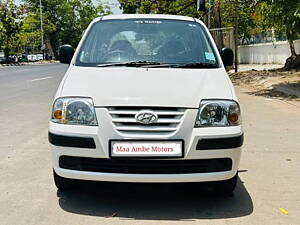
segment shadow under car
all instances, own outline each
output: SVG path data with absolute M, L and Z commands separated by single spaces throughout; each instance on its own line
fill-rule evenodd
M 243 183 L 239 177 L 236 189 L 233 195 L 228 197 L 222 197 L 213 195 L 207 187 L 206 183 L 155 184 L 151 183 L 133 183 L 85 182 L 80 185 L 78 189 L 66 192 L 57 191 L 58 200 L 60 207 L 67 212 L 85 215 L 101 217 L 117 217 L 122 220 L 128 220 L 132 219 L 141 220 L 185 220 L 210 219 L 233 218 L 247 216 L 253 212 L 253 205 L 252 200 Z

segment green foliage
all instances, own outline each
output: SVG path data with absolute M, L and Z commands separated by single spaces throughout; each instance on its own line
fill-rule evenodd
M 235 19 L 237 14 L 238 31 L 238 35 L 242 40 L 242 42 L 257 33 L 261 32 L 262 28 L 259 24 L 260 18 L 261 17 L 257 16 L 256 9 L 257 6 L 255 1 L 233 0 L 235 1 L 229 0 L 221 0 L 221 10 L 222 20 L 223 26 L 228 27 L 234 27 L 235 25 Z
M 120 4 L 124 14 L 133 14 L 137 13 L 138 7 L 139 9 L 141 5 L 141 1 L 131 0 L 119 0 L 119 2 Z
M 221 11 L 222 25 L 226 27 L 233 27 L 235 22 L 236 1 L 238 4 L 238 9 L 237 7 L 239 29 L 238 29 L 240 37 L 244 38 L 249 38 L 257 29 L 255 22 L 255 1 L 243 0 L 217 0 L 213 1 L 213 5 L 209 4 L 212 3 L 208 0 L 207 3 L 207 8 L 212 7 L 211 20 L 212 24 L 211 28 L 219 27 L 216 21 L 217 13 L 214 9 L 220 1 Z M 182 15 L 189 16 L 197 18 L 204 19 L 205 15 L 204 16 L 202 12 L 198 12 L 196 6 L 197 0 L 118 0 L 124 13 L 150 13 L 167 14 Z
M 278 30 L 283 30 L 289 33 L 290 38 L 295 39 L 300 33 L 300 0 L 275 0 L 273 3 L 272 0 L 261 0 L 260 2 L 259 13 L 261 14 L 264 23 L 266 27 L 273 27 Z
M 61 6 L 58 10 L 59 16 L 61 14 L 59 28 L 60 26 L 62 31 L 59 38 L 62 40 L 61 44 L 69 43 L 73 46 L 77 46 L 83 32 L 87 27 L 92 20 L 97 17 L 108 13 L 107 8 L 104 8 L 101 4 L 97 7 L 94 6 L 91 0 L 74 0 L 72 1 L 67 1 L 63 2 Z
M 43 16 L 44 34 L 46 41 L 48 41 L 56 58 L 57 58 L 57 51 L 58 47 L 62 44 L 70 44 L 75 48 L 78 44 L 82 34 L 92 20 L 96 17 L 106 15 L 111 13 L 109 6 L 104 4 L 100 3 L 96 7 L 91 0 L 43 0 L 42 2 Z M 39 16 L 39 0 L 26 0 L 30 7 L 30 11 Z
M 17 52 L 23 52 L 28 50 L 26 49 L 30 47 L 31 51 L 37 50 L 41 48 L 41 40 L 40 23 L 39 16 L 30 12 L 26 14 L 26 17 L 22 20 L 22 24 L 21 29 L 17 36 L 17 40 L 16 45 Z
M 4 52 L 7 61 L 12 49 L 14 48 L 16 42 L 16 38 L 19 31 L 20 31 L 21 23 L 19 20 L 18 15 L 18 9 L 12 0 L 11 0 L 4 3 L 0 3 L 0 48 L 2 48 Z
M 288 39 L 291 47 L 292 55 L 296 55 L 293 49 L 293 40 L 300 38 L 300 0 L 214 0 L 214 5 L 211 5 L 212 9 L 212 27 L 219 27 L 221 23 L 222 27 L 235 26 L 235 13 L 237 13 L 238 27 L 238 32 L 241 39 L 245 40 L 258 33 L 274 28 L 277 33 L 284 33 Z M 70 44 L 76 48 L 83 32 L 91 21 L 96 17 L 105 15 L 111 13 L 109 6 L 100 2 L 96 7 L 91 0 L 42 0 L 44 39 L 47 46 L 51 48 L 54 55 L 57 57 L 57 49 L 62 44 Z M 36 50 L 41 49 L 40 15 L 39 8 L 39 0 L 25 0 L 25 4 L 17 6 L 13 3 L 13 0 L 9 0 L 4 3 L 0 3 L 0 48 L 4 51 L 6 56 L 10 54 L 23 52 L 29 47 Z M 189 16 L 202 19 L 207 18 L 207 14 L 197 11 L 196 0 L 119 0 L 122 9 L 124 13 L 140 13 L 144 14 L 149 13 L 182 15 Z M 221 21 L 218 18 L 217 4 L 220 3 Z M 206 6 L 210 7 L 209 0 Z
M 235 27 L 237 17 L 238 33 L 243 42 L 258 33 L 270 31 L 274 28 L 277 34 L 285 33 L 286 36 L 289 41 L 292 49 L 292 41 L 300 37 L 300 0 L 212 0 L 207 0 L 207 7 L 211 9 L 211 28 L 226 27 Z M 198 18 L 208 17 L 206 16 L 196 10 L 196 0 L 118 0 L 124 13 L 147 13 L 169 14 L 190 16 Z M 217 17 L 221 14 L 221 20 Z M 295 51 L 291 49 L 293 55 Z
M 190 16 L 198 18 L 202 18 L 202 13 L 197 11 L 197 1 L 195 0 L 119 0 L 122 9 L 124 14 L 131 13 L 136 13 L 147 14 L 151 13 L 162 14 L 166 14 L 181 15 Z
M 285 32 L 287 38 L 290 44 L 292 56 L 295 56 L 296 54 L 294 47 L 293 40 L 299 38 L 300 34 L 300 0 L 260 0 L 259 8 L 258 9 L 263 21 L 264 26 L 268 28 L 274 28 L 278 31 L 282 31 Z
M 75 47 L 77 46 L 83 32 L 94 18 L 112 13 L 111 12 L 109 6 L 100 2 L 96 5 L 93 4 L 92 0 L 42 0 L 44 40 L 47 45 L 51 49 L 56 58 L 59 45 L 64 44 L 70 44 Z M 39 0 L 25 0 L 25 3 L 18 6 L 14 4 L 13 0 L 11 0 L 5 3 L 0 3 L 0 50 L 2 48 L 7 58 L 11 54 L 24 52 L 30 49 L 30 51 L 40 51 L 41 47 L 40 9 Z

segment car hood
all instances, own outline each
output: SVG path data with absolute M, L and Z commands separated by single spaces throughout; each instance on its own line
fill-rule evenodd
M 82 67 L 72 66 L 67 73 L 59 95 L 62 97 L 67 96 L 79 96 L 90 97 L 93 99 L 95 106 L 154 106 L 175 107 L 198 108 L 201 99 L 232 99 L 232 90 L 225 70 L 221 68 L 217 69 L 194 69 L 160 68 L 148 68 L 114 67 L 107 68 L 87 67 Z

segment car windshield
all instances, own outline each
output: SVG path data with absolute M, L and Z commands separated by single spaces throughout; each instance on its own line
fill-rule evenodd
M 194 22 L 177 20 L 155 19 L 129 19 L 127 20 L 106 20 L 97 22 L 92 26 L 83 43 L 76 60 L 76 65 L 81 66 L 132 66 L 151 65 L 154 67 L 159 64 L 172 65 L 172 64 L 181 65 L 185 64 L 210 65 L 214 65 L 214 69 L 219 66 L 217 58 L 207 35 L 201 24 Z

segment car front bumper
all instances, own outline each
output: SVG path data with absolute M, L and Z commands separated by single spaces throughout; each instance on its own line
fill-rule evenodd
M 188 182 L 201 182 L 226 180 L 232 178 L 237 172 L 241 154 L 241 147 L 243 143 L 243 132 L 241 126 L 198 128 L 194 128 L 194 119 L 197 114 L 197 110 L 187 110 L 184 121 L 175 133 L 164 135 L 146 135 L 125 136 L 114 129 L 109 118 L 105 118 L 104 108 L 102 112 L 97 111 L 97 118 L 102 118 L 102 123 L 97 126 L 88 126 L 66 125 L 50 122 L 49 127 L 49 138 L 51 149 L 53 167 L 55 171 L 59 176 L 73 179 L 118 182 L 144 182 L 165 183 Z M 109 140 L 128 140 L 132 139 L 147 140 L 184 140 L 184 157 L 179 159 L 150 159 L 153 160 L 190 160 L 223 159 L 231 159 L 231 167 L 225 171 L 195 172 L 189 173 L 185 172 L 171 173 L 136 173 L 112 172 L 91 171 L 82 169 L 66 169 L 60 165 L 60 157 L 64 156 L 77 157 L 82 157 L 88 159 L 105 159 L 110 160 L 110 154 Z

